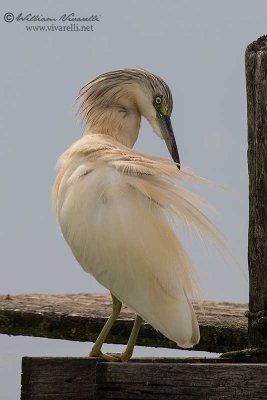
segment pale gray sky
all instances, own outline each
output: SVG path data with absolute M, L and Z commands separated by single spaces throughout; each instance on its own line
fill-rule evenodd
M 98 73 L 122 67 L 141 67 L 161 75 L 172 89 L 174 99 L 173 124 L 182 162 L 197 173 L 225 186 L 229 192 L 208 188 L 198 190 L 216 207 L 220 214 L 216 221 L 245 272 L 247 265 L 247 237 L 248 191 L 246 154 L 247 143 L 244 53 L 246 45 L 266 32 L 267 3 L 263 1 L 213 1 L 149 0 L 77 1 L 27 0 L 22 3 L 17 0 L 2 0 L 1 28 L 1 91 L 0 95 L 1 113 L 0 157 L 1 195 L 1 270 L 0 293 L 38 293 L 97 292 L 104 290 L 78 266 L 56 226 L 50 203 L 50 193 L 55 174 L 56 159 L 82 132 L 81 122 L 75 117 L 72 105 L 80 87 Z M 245 302 L 248 298 L 247 284 L 237 268 L 206 255 L 198 248 L 190 248 L 200 279 L 203 295 L 207 299 Z M 24 26 L 39 23 L 5 22 L 2 16 L 10 11 L 16 16 L 21 12 L 25 15 L 29 13 L 58 18 L 61 14 L 75 12 L 76 16 L 86 17 L 96 13 L 101 21 L 93 23 L 94 32 L 28 32 Z M 4 379 L 0 399 L 11 400 L 18 392 L 19 378 L 15 370 L 24 347 L 21 341 L 21 351 L 12 352 L 16 338 L 3 338 L 0 363 L 3 373 L 8 359 L 11 364 L 11 380 Z M 136 148 L 145 152 L 169 157 L 164 145 L 152 132 L 151 128 L 144 121 Z M 48 341 L 40 341 L 41 353 L 50 354 Z M 76 343 L 66 343 L 65 354 L 75 353 Z M 4 353 L 8 341 L 10 350 Z M 10 385 L 12 378 L 17 385 Z M 35 339 L 27 339 L 34 345 Z

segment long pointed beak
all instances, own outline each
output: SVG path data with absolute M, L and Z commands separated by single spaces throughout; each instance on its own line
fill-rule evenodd
M 163 114 L 158 114 L 158 118 L 160 123 L 161 130 L 163 138 L 164 139 L 170 154 L 172 158 L 177 165 L 177 168 L 180 169 L 180 160 L 176 142 L 172 127 L 171 120 L 169 116 L 161 115 Z

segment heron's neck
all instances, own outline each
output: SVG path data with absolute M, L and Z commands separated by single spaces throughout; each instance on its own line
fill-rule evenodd
M 111 136 L 119 142 L 127 147 L 132 148 L 137 139 L 139 132 L 140 128 L 141 116 L 137 109 L 133 107 L 129 107 L 116 104 L 117 105 L 111 105 L 108 107 L 96 109 L 92 110 L 89 116 L 87 125 L 84 134 L 103 134 Z

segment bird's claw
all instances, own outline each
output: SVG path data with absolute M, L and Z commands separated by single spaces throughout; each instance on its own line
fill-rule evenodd
M 109 353 L 104 353 L 101 351 L 100 351 L 96 353 L 95 352 L 91 352 L 89 355 L 89 357 L 91 357 L 100 358 L 110 362 L 115 362 L 119 360 L 111 354 Z
M 119 353 L 104 353 L 100 351 L 100 352 L 96 354 L 91 352 L 89 355 L 90 357 L 94 357 L 101 358 L 107 361 L 112 362 L 124 362 L 129 360 L 131 356 L 125 352 Z
M 123 352 L 121 353 L 106 353 L 109 355 L 115 358 L 116 360 L 117 361 L 122 362 L 129 361 L 130 357 L 131 359 L 131 354 L 126 353 L 128 352 Z

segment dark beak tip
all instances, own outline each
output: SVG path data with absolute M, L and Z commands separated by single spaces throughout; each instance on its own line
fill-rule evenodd
M 160 119 L 163 126 L 163 136 L 170 154 L 173 160 L 176 164 L 178 169 L 180 170 L 180 160 L 176 142 L 172 127 L 171 120 L 169 116 L 161 116 Z

